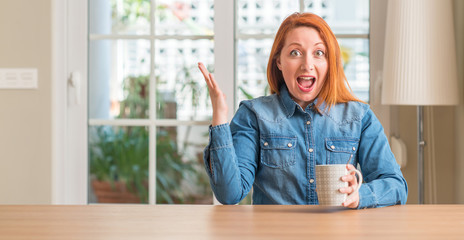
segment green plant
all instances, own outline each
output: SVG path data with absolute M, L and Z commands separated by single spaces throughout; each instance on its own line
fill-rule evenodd
M 148 201 L 148 170 L 149 158 L 148 154 L 149 142 L 149 131 L 144 127 L 117 127 L 100 126 L 90 130 L 90 172 L 97 180 L 110 182 L 113 186 L 116 181 L 123 181 L 130 191 L 136 194 L 143 203 Z M 158 203 L 169 203 L 182 202 L 185 197 L 181 188 L 182 182 L 188 176 L 197 173 L 193 167 L 193 162 L 186 158 L 178 148 L 176 137 L 176 127 L 158 127 L 157 132 L 156 151 L 157 167 L 156 182 L 157 186 L 156 193 Z M 120 103 L 120 112 L 117 118 L 147 118 L 149 109 L 148 91 L 149 87 L 149 76 L 138 76 L 126 78 L 123 86 L 125 98 Z M 164 101 L 159 99 L 159 103 L 163 105 Z M 161 111 L 167 108 L 159 107 Z M 160 97 L 161 93 L 156 95 Z
M 114 0 L 111 0 L 113 31 L 121 30 L 125 28 L 132 23 L 134 23 L 138 20 L 142 20 L 148 23 L 150 18 L 150 14 L 151 4 L 150 0 L 127 0 L 119 2 Z
M 93 129 L 92 135 L 97 139 L 90 147 L 90 172 L 100 181 L 108 181 L 113 187 L 116 181 L 124 182 L 130 192 L 136 193 L 141 202 L 146 202 L 148 198 L 148 192 L 146 179 L 148 179 L 148 132 L 142 127 L 125 127 L 115 128 L 107 126 L 99 126 Z
M 185 197 L 181 188 L 181 180 L 186 179 L 189 174 L 195 174 L 192 162 L 184 162 L 181 154 L 179 153 L 177 144 L 170 135 L 174 132 L 169 130 L 174 128 L 172 128 L 165 128 L 159 130 L 157 134 L 157 148 L 156 152 L 157 158 L 157 186 L 156 190 L 157 200 L 158 203 L 168 203 L 183 202 Z

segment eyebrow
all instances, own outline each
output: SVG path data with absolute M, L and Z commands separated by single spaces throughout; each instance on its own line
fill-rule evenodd
M 303 45 L 298 42 L 293 42 L 291 43 L 287 46 L 296 45 L 301 46 Z M 322 42 L 316 42 L 318 43 L 314 44 L 314 46 L 319 45 L 323 45 L 325 48 L 325 44 Z

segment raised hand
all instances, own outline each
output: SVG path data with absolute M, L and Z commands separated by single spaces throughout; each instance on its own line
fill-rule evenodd
M 219 87 L 217 83 L 214 78 L 213 74 L 209 73 L 209 72 L 201 62 L 199 61 L 198 66 L 204 77 L 209 90 L 211 100 L 213 109 L 213 115 L 212 126 L 223 124 L 227 122 L 228 107 L 226 103 L 226 97 Z

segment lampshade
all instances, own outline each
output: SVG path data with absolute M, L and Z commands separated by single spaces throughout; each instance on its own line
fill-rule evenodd
M 456 65 L 456 58 L 452 4 L 452 0 L 389 0 L 388 4 L 385 45 L 382 96 L 382 104 L 405 105 L 457 105 L 459 100 Z

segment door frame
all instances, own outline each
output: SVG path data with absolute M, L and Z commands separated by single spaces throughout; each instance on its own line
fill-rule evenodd
M 87 125 L 87 50 L 81 51 L 87 48 L 87 0 L 78 1 L 72 0 L 52 0 L 52 98 L 52 180 L 51 184 L 52 194 L 52 204 L 87 204 Z M 70 85 L 71 80 L 75 81 Z

